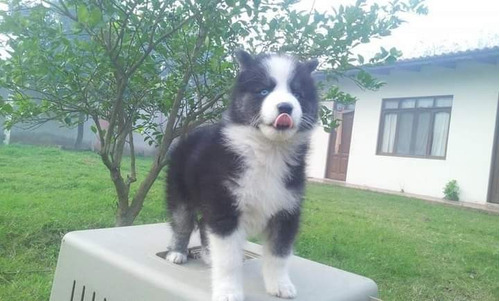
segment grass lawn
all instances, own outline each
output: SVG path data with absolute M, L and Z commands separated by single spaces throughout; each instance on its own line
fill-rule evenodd
M 297 255 L 372 278 L 379 284 L 380 297 L 385 301 L 428 300 L 498 300 L 499 266 L 498 216 L 470 210 L 429 203 L 416 199 L 319 184 L 309 184 L 305 203 L 300 235 L 295 247 Z M 114 221 L 115 195 L 112 183 L 98 156 L 90 152 L 72 152 L 51 148 L 27 146 L 0 147 L 0 300 L 15 301 L 48 300 L 61 238 L 65 233 L 72 230 L 113 226 Z M 151 191 L 136 224 L 164 222 L 163 189 L 163 174 Z M 138 172 L 147 170 L 150 160 L 138 158 Z

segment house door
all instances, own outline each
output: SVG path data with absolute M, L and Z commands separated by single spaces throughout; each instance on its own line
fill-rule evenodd
M 491 165 L 490 181 L 488 195 L 488 202 L 493 203 L 499 203 L 499 144 L 498 137 L 499 133 L 498 114 L 498 107 L 497 110 L 497 115 L 495 131 L 494 139 L 493 152 L 492 156 Z
M 345 181 L 347 172 L 348 163 L 350 146 L 352 133 L 354 111 L 342 113 L 342 121 L 340 126 L 332 133 L 330 138 L 329 153 L 327 163 L 326 177 L 335 180 Z

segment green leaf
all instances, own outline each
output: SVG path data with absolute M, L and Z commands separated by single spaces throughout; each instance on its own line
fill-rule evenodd
M 98 24 L 102 19 L 102 15 L 101 11 L 97 8 L 93 8 L 90 13 L 90 15 L 88 19 L 89 23 L 90 26 L 94 26 Z
M 77 13 L 78 21 L 85 24 L 86 23 L 88 23 L 89 19 L 89 12 L 85 4 L 80 4 L 77 9 Z
M 359 64 L 363 65 L 364 63 L 364 57 L 358 54 L 358 56 L 357 54 Z
M 0 107 L 0 114 L 3 115 L 11 115 L 14 111 L 13 106 L 8 103 L 4 102 L 6 103 L 1 104 Z

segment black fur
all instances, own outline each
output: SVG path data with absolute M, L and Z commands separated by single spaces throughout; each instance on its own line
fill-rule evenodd
M 285 184 L 288 189 L 294 190 L 301 195 L 304 193 L 306 173 L 305 175 L 305 164 L 294 165 L 290 164 L 288 165 L 289 171 L 289 177 L 285 180 Z M 297 155 L 299 162 L 305 162 L 305 158 L 309 147 L 305 144 L 300 146 Z
M 240 169 L 238 156 L 224 147 L 221 129 L 223 124 L 216 124 L 197 129 L 178 144 L 172 152 L 168 171 L 167 188 L 167 208 L 174 222 L 173 229 L 176 237 L 178 232 L 175 224 L 176 214 L 185 214 L 181 209 L 187 206 L 189 212 L 195 213 L 200 212 L 206 225 L 213 231 L 221 235 L 229 235 L 236 226 L 239 213 L 233 206 L 234 201 L 230 193 L 224 184 L 227 180 L 237 176 Z M 191 224 L 178 226 L 192 228 Z M 185 248 L 184 243 L 180 245 Z M 177 252 L 181 250 L 174 248 Z
M 273 255 L 280 257 L 284 257 L 290 255 L 295 237 L 298 231 L 299 225 L 300 211 L 291 213 L 284 211 L 280 211 L 269 220 L 266 230 L 266 240 Z

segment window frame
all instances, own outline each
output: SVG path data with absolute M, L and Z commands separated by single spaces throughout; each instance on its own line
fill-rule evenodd
M 448 142 L 450 132 L 449 132 L 451 121 L 451 115 L 454 99 L 453 95 L 436 95 L 432 96 L 405 97 L 391 98 L 382 98 L 381 105 L 380 117 L 376 150 L 376 155 L 395 157 L 403 157 L 425 159 L 446 160 L 447 156 Z M 428 130 L 426 149 L 426 155 L 406 154 L 399 154 L 395 152 L 397 146 L 400 127 L 400 114 L 405 113 L 412 113 L 413 117 L 412 126 L 412 136 L 410 142 L 410 152 L 415 151 L 415 145 L 416 141 L 415 137 L 418 126 L 418 118 L 421 113 L 431 113 L 430 118 L 431 118 Z M 433 135 L 435 119 L 436 113 L 445 112 L 449 114 L 449 117 L 445 144 L 444 155 L 442 156 L 436 156 L 430 155 L 432 150 Z M 383 135 L 385 124 L 385 116 L 389 114 L 397 114 L 396 130 L 391 154 L 387 152 L 382 152 Z M 427 99 L 432 97 L 433 101 L 433 106 L 431 107 L 418 108 L 417 105 L 419 99 Z M 447 107 L 436 107 L 436 102 L 438 98 L 451 98 L 451 106 Z M 415 100 L 415 106 L 412 108 L 401 108 L 401 104 L 408 99 Z M 398 105 L 397 108 L 391 109 L 385 109 L 384 104 L 388 101 L 398 101 Z

